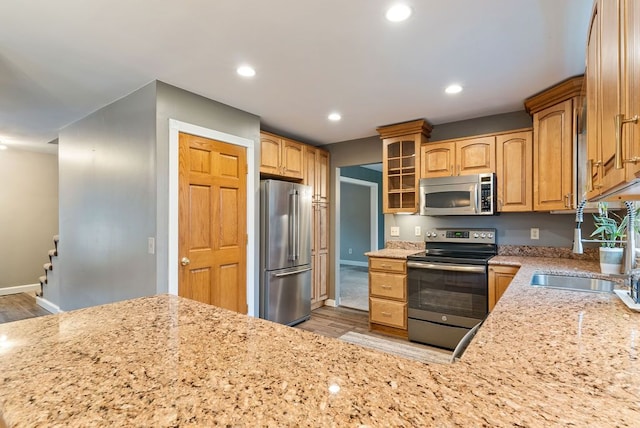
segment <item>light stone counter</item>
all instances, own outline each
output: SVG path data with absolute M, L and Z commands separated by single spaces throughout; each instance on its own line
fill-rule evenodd
M 459 362 L 452 365 L 428 365 L 371 351 L 334 339 L 248 317 L 173 296 L 163 295 L 0 325 L 0 410 L 8 426 L 268 426 L 404 426 L 408 427 L 489 426 L 638 426 L 640 419 L 640 365 L 637 349 L 640 315 L 629 310 L 613 295 L 574 292 L 530 287 L 528 282 L 534 270 L 582 272 L 596 270 L 580 261 L 537 258 L 496 258 L 495 262 L 521 264 L 520 271 Z
M 402 259 L 407 259 L 407 256 L 420 252 L 419 250 L 413 249 L 388 248 L 387 248 L 381 250 L 366 252 L 364 256 L 373 257 L 389 258 Z

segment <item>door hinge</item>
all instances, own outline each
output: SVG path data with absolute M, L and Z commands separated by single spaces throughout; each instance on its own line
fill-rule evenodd
M 245 175 L 249 174 L 248 173 L 248 164 L 245 164 Z
M 248 244 L 249 237 L 247 233 L 245 236 L 245 245 L 249 245 Z

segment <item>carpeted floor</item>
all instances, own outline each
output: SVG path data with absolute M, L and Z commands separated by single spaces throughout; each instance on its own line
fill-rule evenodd
M 432 364 L 447 364 L 451 363 L 452 352 L 448 351 L 429 348 L 409 342 L 402 342 L 375 336 L 350 331 L 339 337 L 340 340 L 378 351 L 403 357 L 425 363 Z
M 365 311 L 369 311 L 368 298 L 368 267 L 362 266 L 340 265 L 340 306 L 352 308 Z

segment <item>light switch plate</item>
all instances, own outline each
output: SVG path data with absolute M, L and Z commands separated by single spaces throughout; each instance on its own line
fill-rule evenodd
M 530 239 L 534 240 L 538 240 L 539 238 L 539 228 L 531 228 L 530 231 Z
M 415 226 L 415 230 L 414 232 L 415 236 L 421 236 L 421 227 L 419 226 Z
M 155 238 L 153 237 L 148 237 L 148 254 L 155 254 Z
M 396 237 L 400 236 L 400 231 L 399 227 L 395 226 L 390 228 L 390 235 Z

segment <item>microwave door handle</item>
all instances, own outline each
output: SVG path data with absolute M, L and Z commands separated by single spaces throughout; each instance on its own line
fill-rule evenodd
M 473 204 L 472 209 L 473 214 L 478 214 L 479 212 L 478 208 L 479 204 L 479 199 L 478 201 L 479 195 L 478 189 L 478 185 L 477 183 L 472 186 L 471 192 L 472 190 L 472 197 L 470 198 Z

